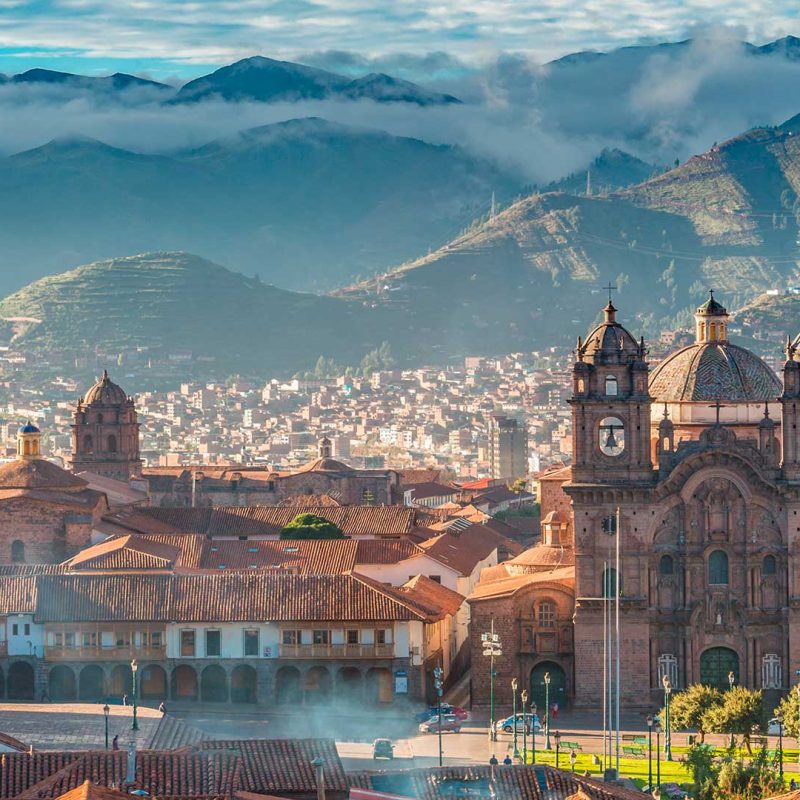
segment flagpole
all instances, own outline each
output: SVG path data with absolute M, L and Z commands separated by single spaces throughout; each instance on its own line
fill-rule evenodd
M 607 658 L 608 646 L 608 635 L 607 612 L 609 590 L 608 592 L 609 563 L 605 560 L 603 572 L 603 602 L 602 606 L 603 616 L 603 690 L 602 694 L 603 736 L 603 768 L 607 770 L 609 760 L 607 750 L 607 724 L 608 720 L 607 713 L 608 668 Z
M 616 508 L 616 551 L 615 558 L 616 592 L 615 630 L 616 642 L 616 760 L 617 777 L 619 777 L 620 743 L 620 617 L 620 597 L 621 591 L 620 562 L 621 519 L 620 506 Z

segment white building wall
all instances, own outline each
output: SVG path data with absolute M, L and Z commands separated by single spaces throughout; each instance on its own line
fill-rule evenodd
M 36 654 L 42 657 L 44 650 L 44 626 L 33 623 L 33 616 L 29 614 L 11 614 L 7 617 L 5 633 L 5 637 L 8 644 L 8 656 L 31 655 Z
M 420 555 L 392 564 L 361 564 L 356 567 L 357 572 L 382 583 L 394 586 L 400 586 L 404 584 L 412 577 L 417 575 L 436 576 L 441 577 L 441 584 L 455 591 L 461 591 L 458 589 L 459 573 L 426 555 Z

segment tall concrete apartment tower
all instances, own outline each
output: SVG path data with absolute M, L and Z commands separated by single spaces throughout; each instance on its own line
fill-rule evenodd
M 491 477 L 496 479 L 511 480 L 524 476 L 528 470 L 528 442 L 526 426 L 515 419 L 500 415 L 493 415 L 490 420 L 489 433 L 489 456 Z

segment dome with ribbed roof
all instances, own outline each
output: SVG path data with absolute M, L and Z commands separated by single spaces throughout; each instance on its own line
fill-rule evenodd
M 341 461 L 328 457 L 316 459 L 300 467 L 297 471 L 301 473 L 308 472 L 354 472 L 353 468 Z
M 781 393 L 781 382 L 765 362 L 749 350 L 726 341 L 706 341 L 696 343 L 683 348 L 670 355 L 653 370 L 650 377 L 650 393 L 656 402 L 668 402 L 719 401 L 727 403 L 761 403 L 775 400 Z
M 87 392 L 84 398 L 84 403 L 87 405 L 97 404 L 102 405 L 116 405 L 125 403 L 128 399 L 127 395 L 121 387 L 110 380 L 107 370 L 104 370 L 103 375 Z
M 598 359 L 623 363 L 627 362 L 632 357 L 639 357 L 641 353 L 641 348 L 640 344 L 625 327 L 616 321 L 616 309 L 610 299 L 603 311 L 605 317 L 602 322 L 590 332 L 584 341 L 579 341 L 579 357 L 588 361 L 597 363 Z
M 27 434 L 34 433 L 40 433 L 39 428 L 29 420 L 28 420 L 24 426 L 19 430 L 19 433 Z

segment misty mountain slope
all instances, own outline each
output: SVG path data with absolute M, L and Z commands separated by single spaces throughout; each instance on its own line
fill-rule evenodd
M 643 182 L 664 171 L 663 168 L 643 161 L 630 154 L 615 148 L 603 150 L 585 169 L 580 170 L 542 187 L 543 192 L 561 191 L 576 194 L 586 193 L 588 186 L 593 194 L 602 194 Z
M 255 56 L 221 68 L 210 74 L 190 81 L 180 88 L 173 102 L 178 103 L 196 102 L 214 98 L 237 102 L 247 101 L 266 102 L 335 99 L 367 99 L 379 102 L 408 102 L 420 105 L 435 105 L 459 102 L 456 98 L 427 90 L 412 83 L 380 74 L 371 74 L 355 79 L 324 70 L 296 63 Z
M 106 352 L 129 352 L 139 346 L 160 354 L 187 351 L 212 362 L 220 373 L 230 374 L 239 370 L 294 370 L 312 366 L 319 354 L 336 357 L 346 363 L 357 363 L 365 352 L 379 345 L 381 333 L 372 311 L 337 299 L 284 291 L 239 274 L 189 253 L 146 253 L 94 263 L 34 282 L 0 301 L 0 317 L 31 317 L 41 320 L 16 340 L 27 349 L 42 352 L 55 360 L 99 347 Z
M 0 217 L 5 221 L 0 236 L 0 292 L 8 292 L 35 278 L 85 262 L 126 253 L 156 250 L 183 250 L 197 252 L 287 288 L 331 287 L 427 251 L 453 236 L 487 206 L 494 190 L 499 198 L 511 197 L 519 190 L 515 179 L 493 166 L 458 149 L 308 118 L 262 127 L 172 157 L 135 154 L 86 139 L 68 138 L 0 160 Z
M 719 288 L 731 309 L 771 287 L 800 283 L 796 186 L 800 186 L 800 144 L 790 122 L 780 128 L 751 131 L 642 184 L 598 198 L 555 192 L 526 198 L 433 253 L 347 290 L 344 294 L 392 307 L 403 306 L 413 320 L 408 333 L 416 329 L 466 350 L 486 351 L 539 346 L 580 335 L 602 304 L 601 286 L 609 281 L 619 286 L 618 303 L 633 327 L 651 333 L 688 317 L 688 311 L 709 287 Z

